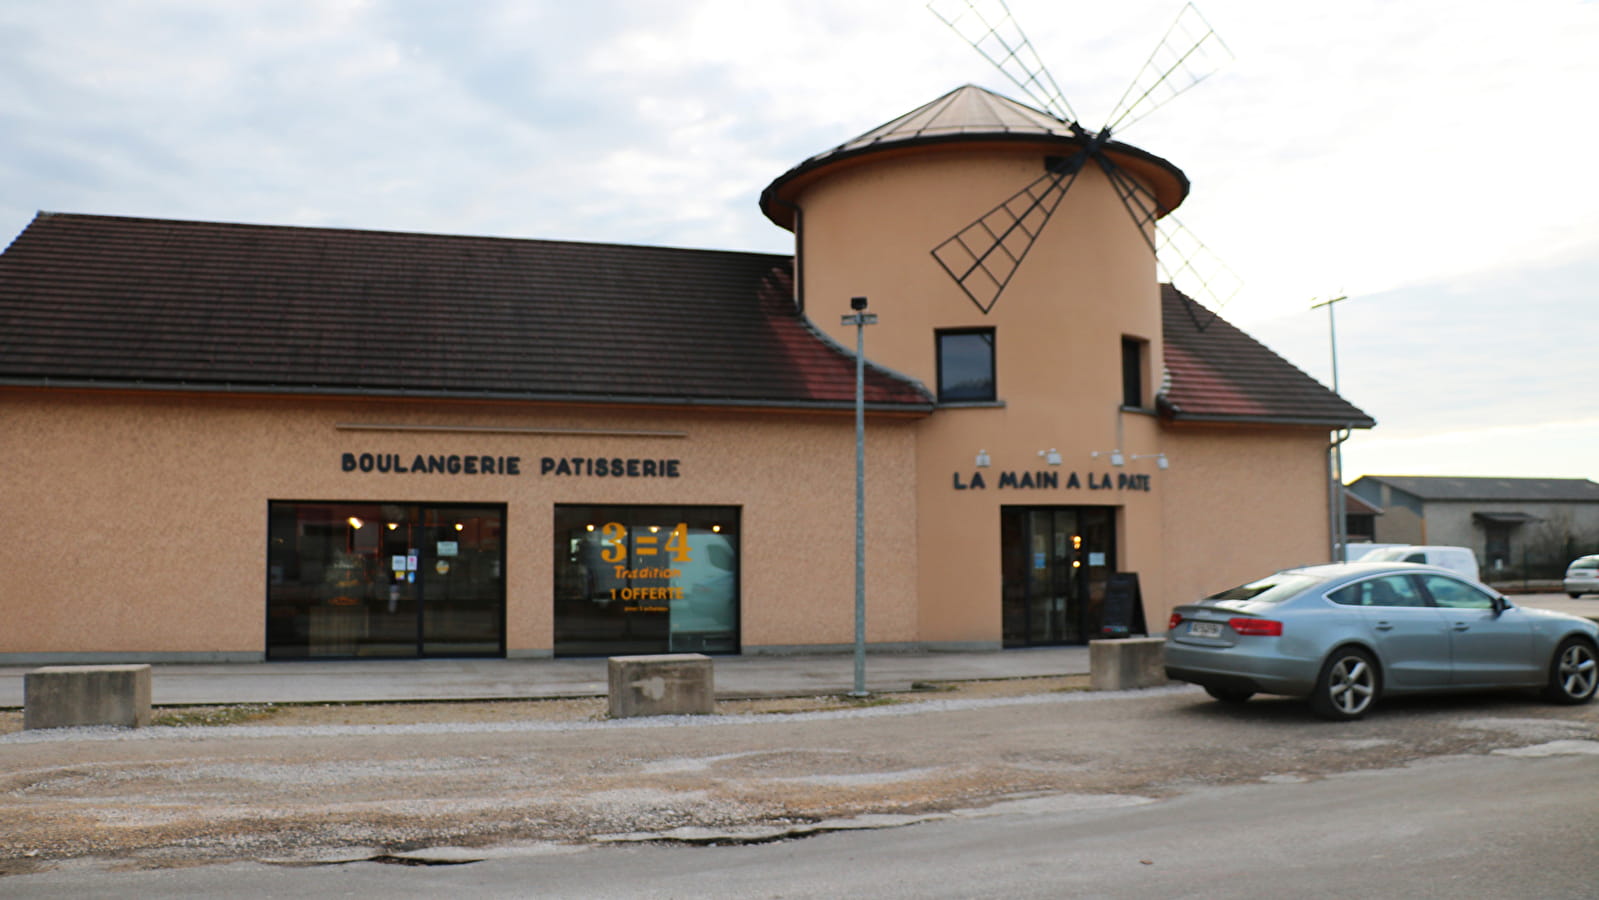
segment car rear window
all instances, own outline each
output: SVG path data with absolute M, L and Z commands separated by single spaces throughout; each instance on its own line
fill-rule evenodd
M 1571 570 L 1586 569 L 1599 569 L 1599 557 L 1594 558 L 1585 558 L 1579 559 L 1571 563 L 1569 567 Z
M 1280 602 L 1297 595 L 1318 583 L 1318 578 L 1302 575 L 1287 575 L 1279 574 L 1248 583 L 1213 595 L 1206 599 L 1215 600 L 1244 600 L 1269 603 Z

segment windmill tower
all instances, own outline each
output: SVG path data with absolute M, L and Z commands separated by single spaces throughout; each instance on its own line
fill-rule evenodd
M 795 232 L 800 304 L 813 322 L 847 347 L 853 342 L 836 316 L 852 296 L 867 295 L 880 319 L 869 338 L 868 359 L 920 380 L 941 398 L 938 411 L 919 427 L 916 460 L 923 578 L 940 582 L 938 609 L 923 609 L 924 623 L 942 623 L 950 635 L 1002 631 L 988 604 L 962 604 L 961 597 L 991 597 L 1001 558 L 1017 558 L 1015 578 L 1026 578 L 1034 549 L 1077 569 L 1059 576 L 1059 593 L 1014 626 L 1007 593 L 1005 639 L 1059 613 L 1078 620 L 1045 623 L 1042 642 L 1084 640 L 1082 615 L 1064 609 L 1088 596 L 1085 579 L 1140 562 L 1115 556 L 1115 534 L 1125 546 L 1159 547 L 1160 493 L 1155 489 L 1161 429 L 1153 410 L 1163 359 L 1161 286 L 1156 250 L 1165 243 L 1160 226 L 1189 194 L 1189 180 L 1173 162 L 1115 138 L 1113 131 L 1167 95 L 1170 75 L 1187 72 L 1198 48 L 1219 43 L 1205 25 L 1197 42 L 1155 73 L 1105 128 L 1090 132 L 1074 118 L 1002 4 L 967 3 L 965 13 L 943 17 L 1014 80 L 1037 107 L 968 84 L 807 160 L 775 179 L 761 195 L 762 210 L 772 221 Z M 1084 510 L 1038 536 L 1010 521 L 1022 508 Z M 1112 536 L 1093 552 L 1053 554 L 1090 520 Z M 1187 41 L 1191 6 L 1162 42 Z M 1129 485 L 1127 459 L 1145 456 L 1150 464 Z M 950 520 L 971 522 L 970 531 L 948 528 Z

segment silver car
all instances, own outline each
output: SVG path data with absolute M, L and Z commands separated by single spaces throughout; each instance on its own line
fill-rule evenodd
M 1563 588 L 1571 598 L 1575 599 L 1586 593 L 1599 593 L 1599 555 L 1589 555 L 1574 560 L 1568 567 L 1564 577 Z
M 1555 703 L 1580 704 L 1592 700 L 1599 678 L 1599 624 L 1576 616 L 1516 606 L 1508 599 L 1440 568 L 1415 564 L 1356 562 L 1286 570 L 1175 610 L 1169 622 L 1165 655 L 1167 677 L 1201 685 L 1215 700 L 1240 704 L 1257 693 L 1307 697 L 1313 713 L 1329 719 L 1355 719 L 1367 714 L 1380 697 L 1419 693 L 1536 687 Z

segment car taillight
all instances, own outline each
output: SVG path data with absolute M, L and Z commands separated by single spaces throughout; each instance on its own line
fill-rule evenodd
M 1183 618 L 1180 613 L 1173 612 L 1170 616 L 1168 624 L 1168 631 L 1174 631 L 1183 620 Z
M 1228 624 L 1238 635 L 1257 636 L 1281 636 L 1283 632 L 1283 622 L 1274 620 L 1255 618 L 1235 617 L 1228 620 Z

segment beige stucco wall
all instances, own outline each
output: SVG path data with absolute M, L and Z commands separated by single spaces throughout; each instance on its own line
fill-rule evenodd
M 1171 459 L 1161 569 L 1164 573 L 1158 591 L 1145 593 L 1151 628 L 1163 628 L 1172 607 L 1290 566 L 1329 562 L 1327 432 L 1311 429 L 1188 426 L 1169 430 L 1164 442 Z
M 361 500 L 507 504 L 507 648 L 513 654 L 546 652 L 552 647 L 552 506 L 565 503 L 730 505 L 741 508 L 742 638 L 744 645 L 849 644 L 854 635 L 854 426 L 849 414 L 675 412 L 647 409 L 594 410 L 411 402 L 386 402 L 0 390 L 0 459 L 5 459 L 7 515 L 0 526 L 0 654 L 213 654 L 232 659 L 264 654 L 266 513 L 268 500 Z M 868 525 L 871 605 L 867 638 L 874 643 L 913 642 L 917 635 L 914 422 L 874 417 L 869 428 Z M 521 455 L 521 476 L 383 474 L 342 471 L 343 452 Z M 647 479 L 540 476 L 538 461 L 543 456 L 680 458 L 682 477 Z M 340 423 L 669 432 L 675 437 L 340 430 Z

